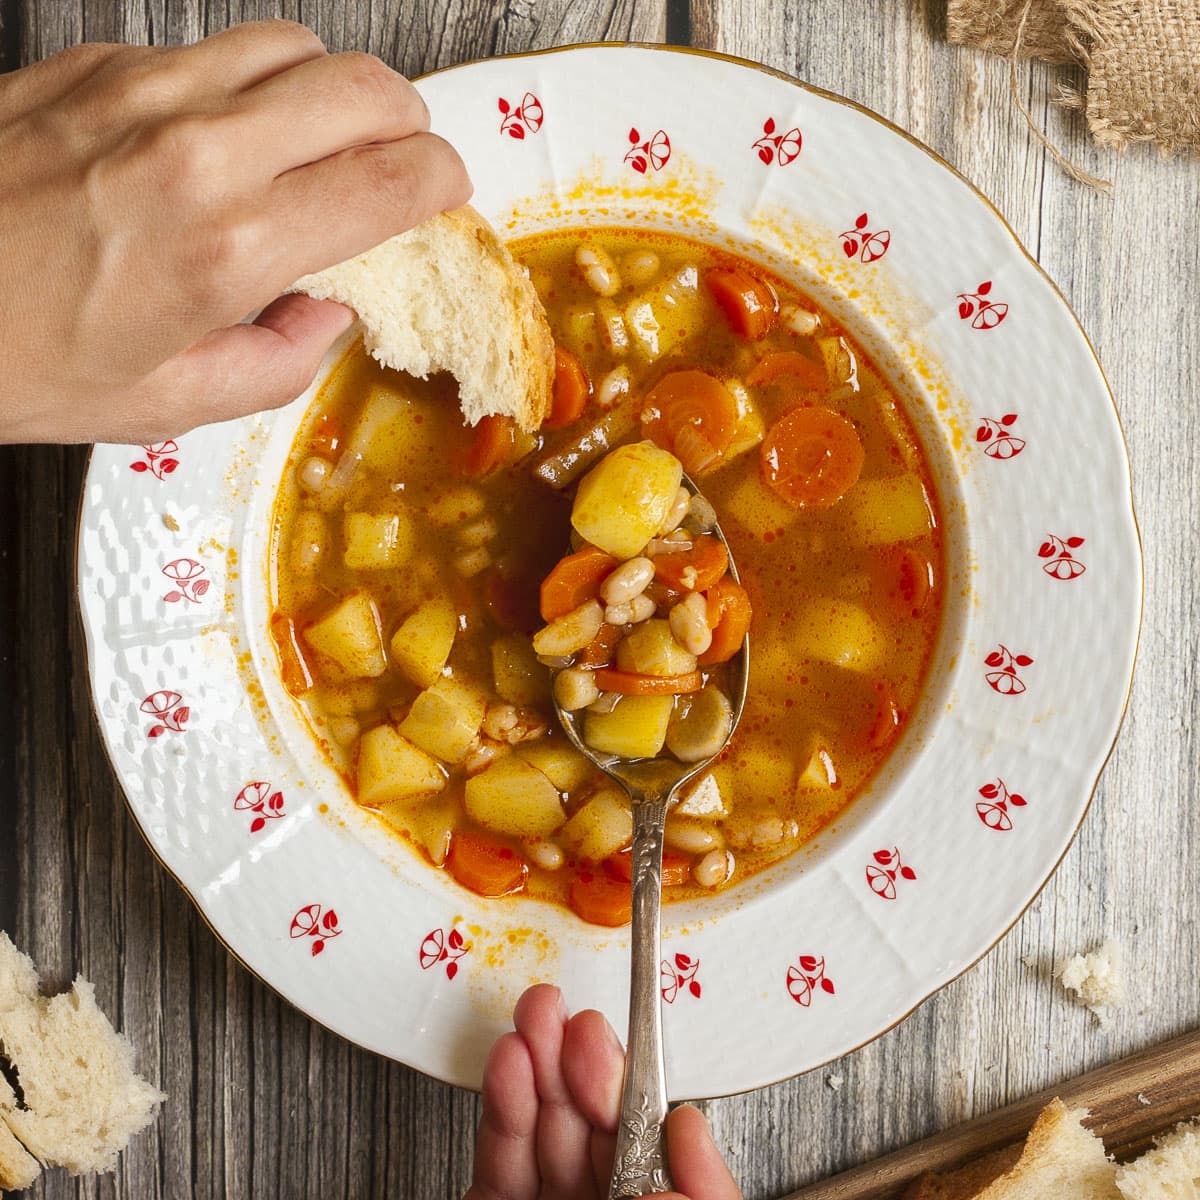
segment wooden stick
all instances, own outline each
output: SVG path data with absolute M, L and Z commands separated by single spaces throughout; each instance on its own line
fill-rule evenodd
M 1104 1140 L 1107 1150 L 1121 1160 L 1136 1156 L 1149 1146 L 1152 1136 L 1200 1112 L 1200 1029 L 1124 1058 L 989 1114 L 974 1119 L 844 1173 L 792 1193 L 782 1200 L 898 1200 L 909 1183 L 926 1171 L 945 1172 L 1023 1140 L 1042 1108 L 1057 1095 L 1069 1108 L 1086 1107 L 1091 1113 L 1085 1124 Z

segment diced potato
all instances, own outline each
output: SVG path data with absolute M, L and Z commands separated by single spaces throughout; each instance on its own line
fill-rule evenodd
M 327 522 L 323 514 L 310 508 L 297 512 L 292 529 L 290 547 L 290 559 L 293 572 L 298 575 L 313 576 L 328 556 L 330 540 Z
M 374 679 L 359 679 L 342 684 L 320 688 L 317 698 L 317 706 L 323 711 L 332 715 L 354 716 L 379 709 L 382 705 L 382 691 L 380 682 Z
M 697 658 L 677 642 L 666 619 L 652 618 L 632 628 L 617 647 L 617 666 L 623 671 L 654 676 L 673 676 L 696 671 Z
M 780 530 L 784 529 L 797 519 L 800 511 L 783 502 L 771 489 L 764 486 L 757 473 L 745 477 L 731 489 L 720 506 L 722 521 L 733 520 L 752 536 L 762 538 L 769 533 L 773 536 Z
M 435 760 L 400 734 L 394 726 L 384 724 L 367 731 L 359 741 L 357 772 L 357 800 L 364 806 L 376 808 L 389 803 L 416 800 L 441 792 L 447 781 L 446 772 Z
M 642 356 L 652 362 L 661 355 L 659 339 L 660 327 L 652 304 L 647 298 L 639 296 L 634 298 L 627 306 L 624 313 L 625 325 Z
M 480 489 L 467 484 L 451 484 L 443 491 L 428 501 L 424 506 L 423 511 L 428 520 L 438 527 L 444 528 L 470 520 L 481 515 L 486 506 L 486 499 Z
M 445 762 L 456 763 L 462 761 L 479 733 L 486 710 L 486 697 L 474 687 L 458 679 L 442 677 L 417 697 L 400 727 L 400 732 L 418 746 Z
M 893 477 L 861 480 L 851 489 L 841 503 L 849 540 L 860 544 L 874 546 L 915 539 L 929 534 L 935 524 L 932 507 L 918 476 L 910 473 Z
M 405 513 L 377 513 L 351 512 L 345 514 L 343 526 L 343 549 L 345 565 L 352 569 L 386 569 L 398 567 L 410 559 L 416 548 L 416 534 L 411 518 Z
M 673 706 L 674 696 L 623 696 L 610 713 L 587 711 L 584 724 L 584 741 L 598 751 L 624 758 L 649 758 L 657 756 L 662 750 Z
M 612 301 L 603 299 L 597 302 L 599 331 L 602 344 L 609 353 L 619 357 L 628 353 L 630 342 L 630 336 L 623 316 Z
M 766 428 L 764 420 L 755 409 L 748 388 L 740 379 L 731 378 L 724 381 L 727 389 L 737 404 L 738 421 L 733 433 L 731 443 L 724 452 L 723 461 L 727 462 L 752 449 L 761 443 L 765 436 Z
M 843 338 L 834 336 L 826 336 L 816 338 L 816 344 L 822 356 L 830 382 L 834 386 L 854 381 L 856 376 L 856 358 Z
M 478 823 L 496 831 L 518 837 L 545 837 L 555 832 L 563 822 L 565 816 L 557 789 L 543 773 L 516 755 L 508 755 L 498 760 L 481 773 L 467 780 L 465 787 L 465 804 L 468 815 Z
M 724 795 L 714 770 L 703 775 L 693 783 L 673 811 L 685 817 L 714 819 L 719 820 L 728 816 L 731 808 Z
M 548 702 L 550 698 L 550 677 L 547 668 L 539 662 L 529 639 L 518 633 L 497 639 L 492 645 L 492 661 L 495 690 L 502 699 L 522 707 Z
M 461 822 L 458 800 L 442 795 L 419 804 L 393 802 L 383 806 L 379 814 L 383 819 L 409 837 L 424 850 L 434 865 L 441 866 L 445 862 L 454 828 Z
M 366 591 L 355 591 L 346 596 L 326 615 L 303 631 L 303 639 L 320 657 L 319 665 L 323 674 L 334 683 L 357 678 L 375 678 L 383 674 L 386 664 L 379 614 L 373 598 Z
M 616 448 L 585 476 L 579 485 L 572 511 L 572 525 L 584 539 L 622 560 L 636 556 L 654 535 L 672 506 L 682 478 L 682 467 L 675 457 L 647 440 Z
M 686 265 L 632 300 L 625 310 L 625 322 L 636 347 L 647 360 L 652 361 L 675 350 L 686 337 L 698 329 L 700 320 L 699 274 L 695 266 Z
M 545 739 L 521 745 L 517 748 L 516 754 L 546 775 L 554 786 L 561 792 L 571 792 L 587 782 L 595 770 L 590 761 L 572 746 L 564 742 Z
M 791 646 L 795 654 L 816 659 L 859 672 L 870 672 L 882 664 L 888 648 L 883 631 L 874 619 L 864 608 L 850 600 L 831 597 L 819 597 L 807 602 L 800 610 L 791 629 Z
M 451 651 L 458 628 L 458 618 L 454 607 L 444 598 L 436 598 L 422 604 L 402 622 L 391 639 L 390 648 L 392 664 L 419 687 L 428 688 L 440 677 Z
M 748 738 L 740 740 L 730 758 L 716 764 L 712 770 L 723 796 L 732 810 L 740 807 L 739 801 L 752 799 L 766 802 L 793 795 L 796 784 L 796 766 L 790 755 L 781 748 L 765 741 Z
M 594 795 L 566 822 L 559 835 L 559 840 L 580 858 L 592 862 L 598 862 L 623 849 L 631 843 L 633 823 L 629 806 L 622 795 L 613 788 L 605 788 Z
M 815 789 L 825 791 L 831 790 L 837 785 L 838 777 L 833 759 L 826 745 L 818 739 L 814 739 L 809 759 L 800 773 L 797 786 L 801 788 Z
M 417 420 L 425 406 L 396 388 L 374 385 L 368 395 L 358 420 L 350 431 L 345 448 L 360 453 L 367 471 L 382 474 L 395 474 L 406 461 L 432 452 L 436 435 L 433 423 L 428 420 Z

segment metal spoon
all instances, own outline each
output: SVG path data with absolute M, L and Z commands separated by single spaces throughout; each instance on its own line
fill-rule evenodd
M 716 754 L 696 763 L 681 763 L 666 755 L 651 759 L 625 759 L 597 752 L 583 741 L 579 724 L 581 713 L 567 712 L 555 702 L 556 714 L 569 739 L 588 759 L 624 788 L 630 798 L 633 820 L 632 865 L 632 932 L 629 1025 L 621 1111 L 609 1199 L 673 1191 L 667 1161 L 664 1128 L 667 1110 L 659 980 L 663 835 L 666 815 L 681 786 L 708 768 L 731 738 L 744 710 L 749 668 L 749 637 L 734 659 L 733 713 L 729 734 Z M 740 580 L 730 551 L 728 572 L 736 582 Z M 695 495 L 700 495 L 694 483 L 685 475 L 682 483 Z M 718 523 L 710 530 L 730 549 Z

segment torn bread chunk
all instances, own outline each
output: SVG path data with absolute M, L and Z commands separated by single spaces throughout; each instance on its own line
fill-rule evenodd
M 1200 1193 L 1200 1118 L 1179 1125 L 1168 1134 L 1155 1139 L 1154 1147 L 1130 1164 L 1118 1168 L 1116 1179 L 1117 1186 L 1124 1200 L 1194 1200 Z
M 449 371 L 459 381 L 460 403 L 469 426 L 488 415 L 508 416 L 525 430 L 536 430 L 549 411 L 554 371 L 554 344 L 542 305 L 526 274 L 479 213 L 467 206 L 436 216 L 358 256 L 298 280 L 290 290 L 344 303 L 358 314 L 368 352 L 386 366 L 423 378 L 440 371 Z
M 1060 963 L 1055 972 L 1063 987 L 1074 994 L 1078 1002 L 1089 1009 L 1097 1018 L 1101 1025 L 1106 1024 L 1112 1012 L 1124 1002 L 1125 989 L 1120 946 L 1111 940 L 1106 940 L 1096 949 L 1086 954 L 1077 954 Z
M 35 1164 L 64 1167 L 73 1173 L 109 1171 L 132 1136 L 153 1120 L 165 1096 L 133 1071 L 133 1047 L 114 1030 L 95 1003 L 93 985 L 78 978 L 69 992 L 50 997 L 40 995 L 36 970 L 30 959 L 18 951 L 6 934 L 0 932 L 0 1050 L 9 1068 L 0 1079 L 0 1188 L 25 1187 L 36 1177 Z

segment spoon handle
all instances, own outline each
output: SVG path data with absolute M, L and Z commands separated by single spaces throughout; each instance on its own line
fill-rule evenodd
M 629 1029 L 622 1102 L 609 1200 L 673 1190 L 667 1163 L 664 1123 L 667 1113 L 664 1052 L 662 1038 L 660 984 L 660 921 L 662 858 L 664 825 L 670 794 L 643 793 L 631 788 L 633 827 L 632 862 L 632 927 Z

